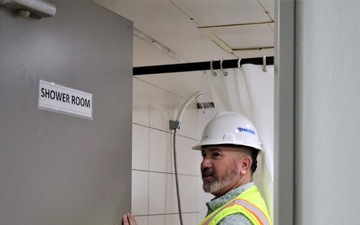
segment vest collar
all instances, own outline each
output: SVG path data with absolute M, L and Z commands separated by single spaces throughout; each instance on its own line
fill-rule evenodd
M 253 182 L 250 182 L 232 190 L 227 193 L 221 197 L 212 199 L 210 202 L 206 203 L 207 207 L 208 207 L 208 211 L 207 215 L 208 215 L 217 209 L 221 207 L 231 200 L 235 198 L 246 190 L 255 185 L 254 184 Z

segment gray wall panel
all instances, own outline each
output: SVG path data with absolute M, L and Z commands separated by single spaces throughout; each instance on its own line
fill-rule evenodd
M 57 10 L 55 17 L 38 20 L 22 18 L 16 16 L 4 9 L 0 9 L 0 183 L 0 224 L 15 225 L 23 224 L 52 225 L 86 225 L 113 224 L 119 221 L 122 214 L 131 210 L 131 149 L 132 93 L 132 23 L 92 2 L 86 1 L 68 2 L 56 2 Z M 93 120 L 89 120 L 38 109 L 37 104 L 39 79 L 47 81 L 93 94 Z

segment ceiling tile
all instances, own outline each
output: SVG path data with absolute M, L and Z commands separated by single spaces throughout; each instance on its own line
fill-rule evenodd
M 185 15 L 182 11 L 169 1 L 164 0 L 154 1 L 122 1 L 114 1 L 114 11 L 128 19 L 133 21 L 135 27 L 152 38 L 156 40 L 170 49 L 186 60 L 191 61 L 208 60 L 209 55 L 213 55 L 218 58 L 231 58 L 235 56 L 230 55 L 214 44 L 208 37 L 198 30 L 196 24 Z
M 198 1 L 190 0 L 172 0 L 176 5 L 198 24 L 198 26 L 212 26 L 229 24 L 233 24 L 255 22 L 262 22 L 270 20 L 265 11 L 259 3 L 258 1 L 252 0 L 224 0 L 220 1 L 216 0 L 208 1 L 210 0 L 196 0 Z
M 268 13 L 268 14 L 273 22 L 274 20 L 275 22 L 275 0 L 259 0 L 259 1 L 261 4 L 265 9 Z
M 252 26 L 248 26 L 226 27 L 211 30 L 211 32 L 223 41 L 232 49 L 258 48 L 259 47 L 274 47 L 274 34 L 273 30 L 270 26 L 266 25 L 256 25 Z

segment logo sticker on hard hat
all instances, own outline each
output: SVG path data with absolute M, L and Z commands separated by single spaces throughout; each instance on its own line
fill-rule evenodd
M 238 131 L 243 132 L 250 133 L 254 135 L 256 135 L 254 130 L 252 130 L 248 128 L 238 127 L 238 129 L 237 127 Z

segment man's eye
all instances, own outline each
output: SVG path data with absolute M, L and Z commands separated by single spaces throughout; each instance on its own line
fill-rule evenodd
M 205 152 L 203 151 L 202 150 L 201 155 L 204 159 L 206 156 Z
M 211 155 L 214 157 L 219 157 L 220 155 L 220 153 L 216 152 L 215 152 Z

